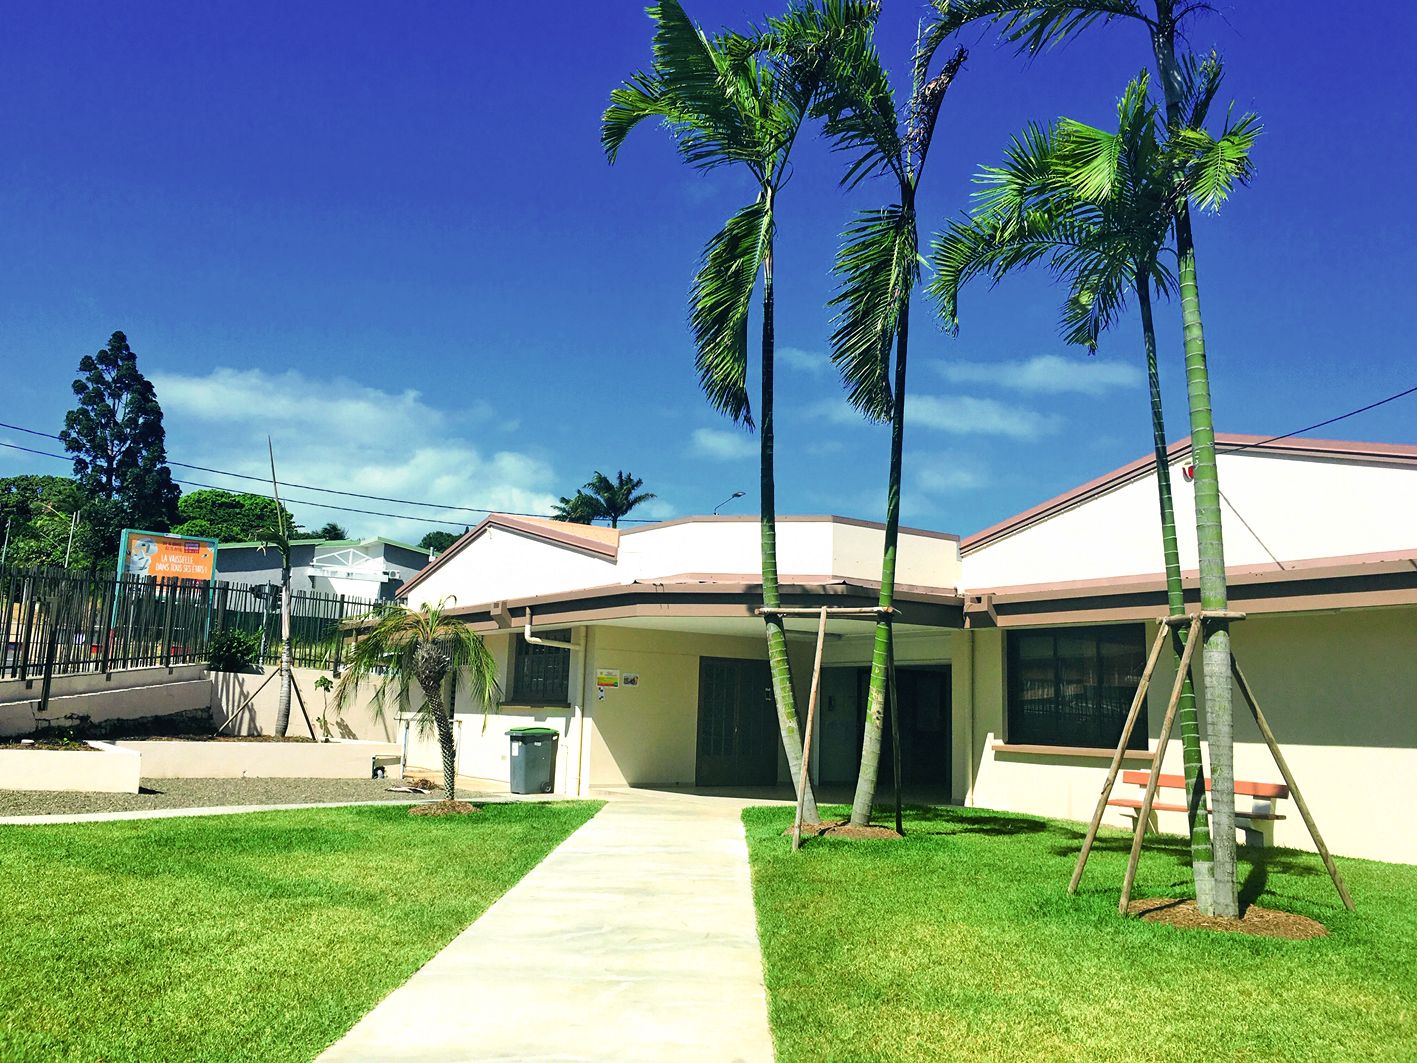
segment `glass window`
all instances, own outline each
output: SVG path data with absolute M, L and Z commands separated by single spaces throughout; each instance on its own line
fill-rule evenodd
M 1145 635 L 1143 625 L 1131 625 L 1010 632 L 1008 636 L 1008 742 L 1013 743 L 1115 748 L 1145 665 Z M 1144 704 L 1127 746 L 1137 749 L 1147 749 L 1146 709 Z
M 570 649 L 528 643 L 520 633 L 515 639 L 512 689 L 510 699 L 513 703 L 528 704 L 569 704 Z M 537 637 L 569 643 L 571 633 L 567 630 L 540 632 Z

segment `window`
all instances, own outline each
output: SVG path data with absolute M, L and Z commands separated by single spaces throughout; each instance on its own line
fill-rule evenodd
M 511 702 L 523 704 L 569 704 L 570 649 L 528 643 L 520 633 L 515 639 Z M 571 642 L 569 630 L 539 632 L 537 637 L 562 642 Z
M 1008 636 L 1008 742 L 1013 743 L 1115 748 L 1145 664 L 1145 637 L 1142 625 L 1117 625 L 1113 626 L 1012 632 Z M 1147 749 L 1146 711 L 1143 705 L 1127 747 Z

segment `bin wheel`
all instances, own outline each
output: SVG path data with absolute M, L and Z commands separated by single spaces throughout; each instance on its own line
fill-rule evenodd
M 372 777 L 377 780 L 380 780 L 386 778 L 386 769 L 382 766 L 374 767 Z

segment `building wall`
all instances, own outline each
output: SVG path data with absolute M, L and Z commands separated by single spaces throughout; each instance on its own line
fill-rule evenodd
M 1218 456 L 1220 481 L 1228 502 L 1222 501 L 1226 562 L 1230 565 L 1273 565 L 1272 554 L 1284 561 L 1411 549 L 1417 531 L 1417 467 L 1369 464 L 1321 458 L 1280 456 L 1251 452 Z M 974 588 L 1050 583 L 1154 573 L 1163 570 L 1155 476 L 1149 475 L 999 540 L 967 551 L 963 563 L 965 587 Z M 1185 480 L 1179 463 L 1171 468 L 1182 567 L 1197 567 L 1193 485 Z
M 411 589 L 408 604 L 414 608 L 452 596 L 462 606 L 605 585 L 621 581 L 612 560 L 553 545 L 494 525 L 487 528 L 479 538 L 448 559 L 446 563 Z
M 1330 849 L 1339 854 L 1417 863 L 1417 833 L 1393 813 L 1417 806 L 1417 609 L 1404 607 L 1323 614 L 1257 617 L 1233 625 L 1233 648 Z M 1105 777 L 1107 756 L 1082 757 L 995 751 L 1005 732 L 1004 634 L 980 630 L 966 636 L 974 641 L 972 752 L 978 767 L 970 804 L 1079 820 L 1090 818 Z M 1237 690 L 1234 695 L 1236 778 L 1250 781 L 1283 782 Z M 1175 672 L 1167 651 L 1147 698 L 1148 733 L 1155 747 Z M 1287 817 L 1272 828 L 1275 844 L 1313 850 L 1313 845 L 1292 799 L 1281 802 L 1278 811 Z M 1162 765 L 1165 772 L 1182 772 L 1179 739 L 1172 738 Z M 1158 813 L 1158 827 L 1167 832 L 1184 833 L 1183 813 Z M 1109 809 L 1104 822 L 1124 827 L 1130 822 L 1119 809 Z M 1118 782 L 1117 796 L 1139 796 L 1139 788 Z M 1145 770 L 1145 759 L 1129 759 L 1124 767 Z M 1250 807 L 1242 796 L 1236 808 Z M 1148 646 L 1155 629 L 1148 625 Z

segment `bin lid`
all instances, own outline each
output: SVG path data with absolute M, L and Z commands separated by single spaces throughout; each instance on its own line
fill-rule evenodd
M 553 736 L 559 736 L 559 732 L 553 728 L 545 727 L 523 727 L 510 729 L 507 734 L 515 738 L 539 738 Z

